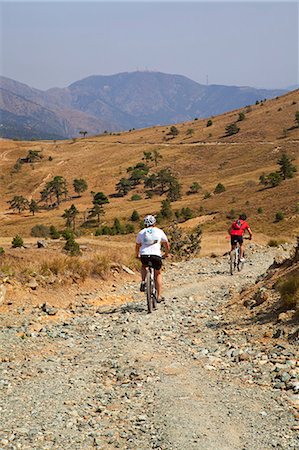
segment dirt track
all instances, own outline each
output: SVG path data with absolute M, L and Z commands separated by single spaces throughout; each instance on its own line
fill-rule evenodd
M 120 306 L 94 307 L 92 302 L 100 293 L 86 293 L 75 298 L 66 315 L 48 305 L 34 308 L 29 316 L 19 310 L 16 317 L 2 317 L 3 324 L 11 322 L 10 328 L 3 327 L 1 335 L 2 358 L 1 393 L 1 449 L 143 449 L 238 450 L 293 449 L 298 448 L 295 429 L 296 421 L 291 408 L 292 395 L 274 387 L 271 376 L 277 360 L 290 361 L 290 370 L 294 371 L 295 347 L 271 348 L 258 343 L 249 330 L 234 318 L 225 316 L 224 309 L 232 291 L 240 290 L 243 285 L 250 283 L 269 266 L 277 250 L 252 247 L 244 273 L 230 278 L 227 271 L 227 260 L 206 258 L 170 265 L 165 274 L 167 299 L 151 316 L 146 313 L 145 302 L 135 282 L 116 287 L 116 294 L 136 297 L 136 301 Z M 56 325 L 44 319 L 57 316 Z M 241 355 L 245 353 L 250 356 L 242 361 Z M 260 325 L 262 334 L 266 325 Z

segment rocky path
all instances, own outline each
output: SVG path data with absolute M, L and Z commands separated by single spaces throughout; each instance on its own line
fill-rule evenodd
M 117 307 L 97 308 L 87 303 L 86 296 L 77 298 L 70 318 L 61 323 L 42 326 L 39 331 L 31 332 L 32 325 L 42 320 L 51 310 L 34 308 L 30 316 L 22 317 L 22 310 L 14 325 L 1 331 L 2 358 L 0 380 L 1 404 L 0 449 L 117 449 L 237 450 L 299 449 L 296 431 L 298 423 L 290 405 L 296 404 L 299 387 L 297 379 L 298 369 L 296 348 L 279 344 L 270 348 L 252 340 L 250 332 L 225 316 L 225 306 L 232 290 L 239 290 L 246 284 L 251 283 L 272 263 L 276 249 L 261 250 L 252 246 L 244 273 L 229 277 L 226 258 L 213 259 L 205 258 L 169 265 L 165 274 L 166 301 L 151 315 L 146 314 L 145 300 L 134 282 L 117 287 L 117 293 L 135 297 L 136 301 Z

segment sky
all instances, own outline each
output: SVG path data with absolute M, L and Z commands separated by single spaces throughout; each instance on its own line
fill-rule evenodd
M 88 1 L 51 1 L 9 1 L 1 1 L 0 71 L 2 75 L 44 90 L 55 86 L 64 87 L 80 79 L 93 75 L 103 75 L 140 70 L 146 70 L 185 75 L 195 81 L 202 83 L 274 88 L 284 88 L 298 83 L 298 2 L 266 1 L 231 1 L 156 1 Z

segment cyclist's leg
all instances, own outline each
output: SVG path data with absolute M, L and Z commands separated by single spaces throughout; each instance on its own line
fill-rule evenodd
M 145 256 L 141 256 L 141 262 L 142 264 L 140 272 L 141 274 L 141 278 L 140 291 L 144 292 L 145 290 L 145 280 L 147 272 L 147 258 Z
M 240 259 L 243 259 L 244 257 L 244 246 L 243 237 L 240 237 L 239 241 L 240 247 Z
M 161 298 L 162 286 L 162 276 L 161 269 L 158 269 L 160 270 L 155 269 L 155 281 L 157 293 L 157 298 L 159 299 Z

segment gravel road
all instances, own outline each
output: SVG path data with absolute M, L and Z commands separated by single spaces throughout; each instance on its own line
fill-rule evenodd
M 0 449 L 95 449 L 234 450 L 298 449 L 298 358 L 297 347 L 285 344 L 265 345 L 252 339 L 250 327 L 243 328 L 237 323 L 230 323 L 225 315 L 225 307 L 233 292 L 239 291 L 246 285 L 252 284 L 268 267 L 277 253 L 283 253 L 283 249 L 261 248 L 251 244 L 244 272 L 231 277 L 228 273 L 228 258 L 200 258 L 185 262 L 168 264 L 164 275 L 166 300 L 153 314 L 147 315 L 145 300 L 135 281 L 116 287 L 117 293 L 135 297 L 135 301 L 120 306 L 96 307 L 88 303 L 86 295 L 75 299 L 71 317 L 54 323 L 46 321 L 47 317 L 55 312 L 48 308 L 33 308 L 29 315 L 19 310 L 14 325 L 2 327 L 0 336 L 1 352 L 0 395 Z

